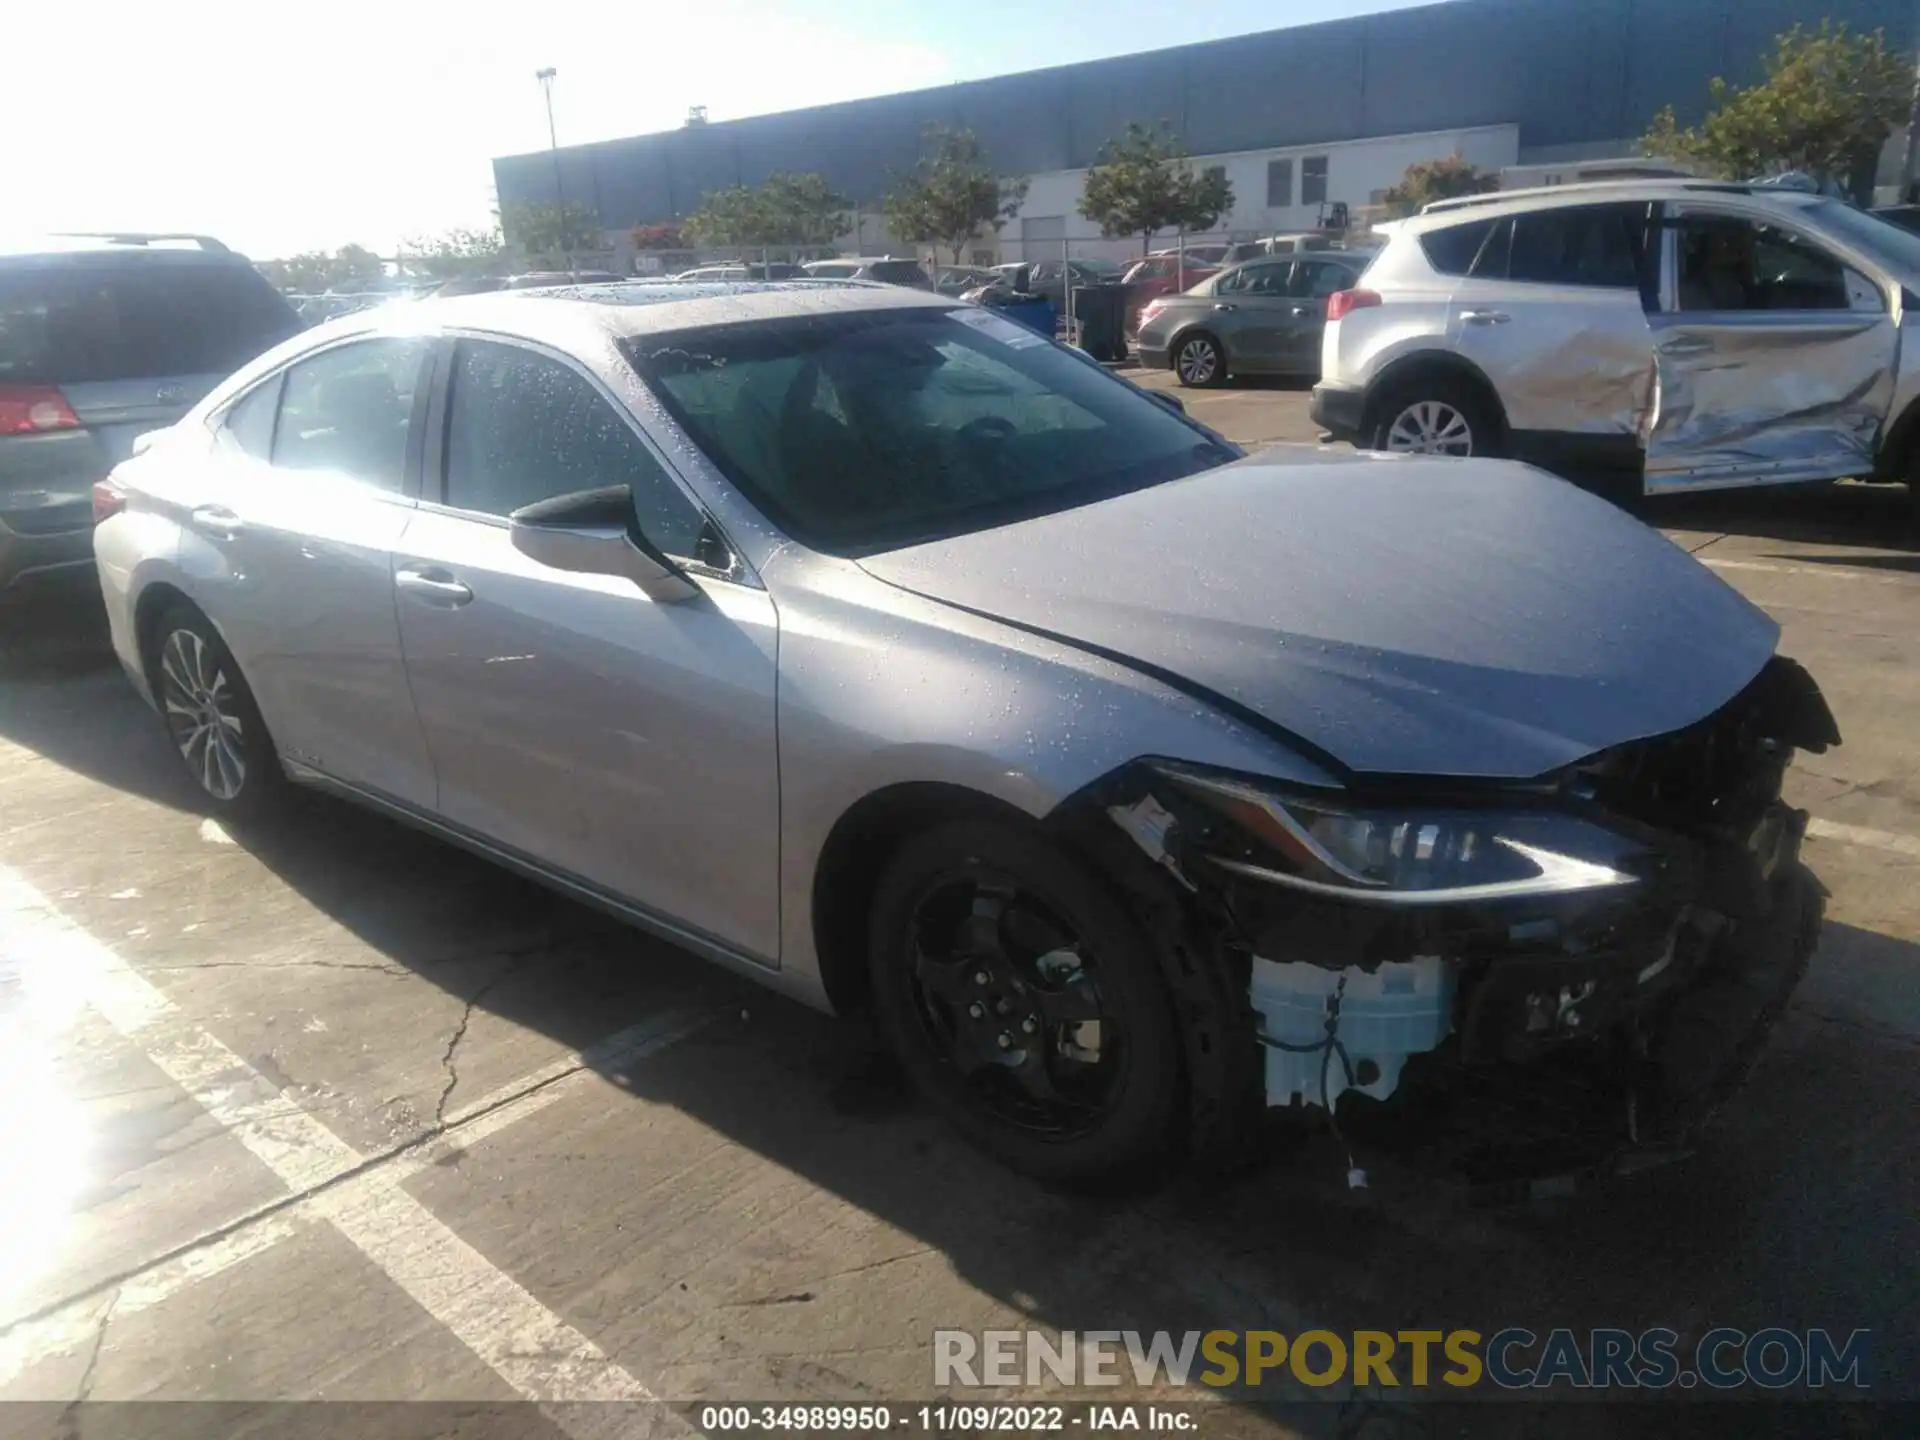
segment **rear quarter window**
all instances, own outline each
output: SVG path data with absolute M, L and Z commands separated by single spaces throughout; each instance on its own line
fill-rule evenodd
M 1485 241 L 1497 222 L 1489 218 L 1473 220 L 1429 231 L 1419 236 L 1418 241 L 1428 262 L 1435 271 L 1443 275 L 1460 276 L 1467 274 Z
M 134 263 L 112 265 L 65 264 L 0 268 L 0 383 L 73 384 L 132 379 L 229 373 L 303 328 L 291 307 L 251 266 L 241 264 Z

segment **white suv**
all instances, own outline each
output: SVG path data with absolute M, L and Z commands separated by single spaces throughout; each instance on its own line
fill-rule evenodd
M 1398 225 L 1356 288 L 1331 297 L 1311 415 L 1329 432 L 1367 448 L 1435 454 L 1514 456 L 1569 474 L 1651 492 L 1863 476 L 1910 480 L 1920 458 L 1920 356 L 1905 346 L 1905 320 L 1920 308 L 1920 237 L 1832 198 L 1755 186 L 1671 180 L 1574 185 L 1438 202 Z

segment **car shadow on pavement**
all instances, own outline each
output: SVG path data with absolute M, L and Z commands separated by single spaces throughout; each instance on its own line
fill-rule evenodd
M 131 687 L 112 652 L 106 617 L 97 585 L 64 583 L 0 596 L 0 739 L 25 747 L 73 771 L 174 808 L 193 809 L 196 792 L 170 749 L 162 727 Z
M 1638 500 L 1629 508 L 1648 524 L 1663 528 L 1735 535 L 1794 543 L 1856 546 L 1908 552 L 1920 551 L 1920 527 L 1905 486 L 1848 482 L 1721 491 L 1694 496 L 1655 496 Z M 1829 563 L 1865 566 L 1873 564 L 1871 557 L 1832 557 Z M 1809 557 L 1796 555 L 1778 557 L 1799 562 Z
M 1226 1180 L 1173 1171 L 1144 1193 L 1068 1194 L 1022 1179 L 962 1143 L 910 1090 L 858 1020 L 831 1020 L 389 821 L 315 796 L 293 818 L 241 841 L 285 882 L 394 961 L 502 1018 L 582 1050 L 666 990 L 698 994 L 715 1020 L 671 1052 L 608 1077 L 641 1103 L 669 1108 L 896 1231 L 1000 1306 L 997 1319 L 915 1312 L 921 1327 L 1037 1324 L 1056 1330 L 1453 1330 L 1671 1327 L 1694 1339 L 1712 1325 L 1873 1330 L 1875 1373 L 1908 1384 L 1920 1373 L 1920 1345 L 1910 1318 L 1920 1224 L 1910 1200 L 1920 1176 L 1909 1127 L 1920 1097 L 1911 1040 L 1814 1005 L 1791 1009 L 1751 1082 L 1690 1160 L 1529 1208 L 1481 1209 L 1448 1185 L 1369 1159 L 1370 1187 L 1347 1189 L 1348 1157 L 1326 1132 L 1278 1149 L 1261 1169 Z M 1444 1429 L 1389 1405 L 1384 1420 L 1343 1386 L 1317 1393 L 1289 1381 L 1278 1401 L 1233 1393 L 1248 1433 L 1535 1436 L 1544 1424 L 1532 1406 L 1449 1407 Z M 1548 1433 L 1586 1436 L 1725 1433 L 1731 1409 L 1689 1418 L 1655 1406 L 1555 1406 Z M 622 1235 L 593 1194 L 508 1165 L 498 1183 L 527 1183 L 617 1269 L 620 1245 L 645 1246 L 646 1226 L 627 1214 Z M 847 1326 L 864 1266 L 770 1273 L 784 1303 L 821 1305 L 823 1327 Z M 422 905 L 469 933 L 531 934 L 506 973 L 474 968 L 446 931 L 422 920 Z M 1826 943 L 1843 957 L 1871 951 L 1890 970 L 1920 969 L 1920 946 L 1834 924 Z M 1785 1417 L 1740 1411 L 1740 1427 L 1758 1433 L 1835 1433 L 1832 1410 Z M 1900 1434 L 1909 1419 L 1861 1409 L 1844 1419 L 1847 1434 Z M 854 1383 L 823 1358 L 809 1384 L 824 1398 L 852 1393 Z

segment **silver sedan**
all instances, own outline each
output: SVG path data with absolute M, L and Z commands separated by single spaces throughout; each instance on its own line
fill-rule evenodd
M 212 810 L 244 836 L 294 784 L 322 789 L 422 826 L 821 1008 L 870 1012 L 931 1101 L 994 1154 L 1045 1178 L 1082 1181 L 1240 1144 L 1265 1106 L 1340 1121 L 1349 1138 L 1402 1087 L 1451 1106 L 1496 1092 L 1503 1115 L 1566 1089 L 1523 1077 L 1560 1066 L 1596 1087 L 1595 1112 L 1666 1154 L 1800 971 L 1820 912 L 1779 787 L 1789 754 L 1837 740 L 1818 690 L 1775 650 L 1775 626 L 1682 552 L 1602 503 L 1524 466 L 1302 452 L 1248 458 L 1168 404 L 991 312 L 894 287 L 813 283 L 610 286 L 465 298 L 351 316 L 303 334 L 246 367 L 97 487 L 97 553 L 116 652 Z M 1703 1052 L 1701 1010 L 1714 1019 L 1727 1056 Z

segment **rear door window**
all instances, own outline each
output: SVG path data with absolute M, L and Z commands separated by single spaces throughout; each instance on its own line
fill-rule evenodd
M 125 380 L 229 373 L 302 328 L 291 307 L 253 267 L 240 263 L 205 264 L 160 259 L 112 264 L 78 263 L 0 269 L 0 383 L 69 385 Z
M 1515 216 L 1505 278 L 1523 282 L 1630 289 L 1638 286 L 1640 242 L 1646 208 L 1644 204 L 1575 206 L 1527 213 Z M 1633 213 L 1638 208 L 1640 223 L 1636 231 Z
M 394 492 L 404 491 L 409 424 L 430 346 L 424 339 L 370 339 L 328 349 L 287 369 L 273 445 L 273 463 L 278 468 L 331 472 Z
M 1353 285 L 1353 272 L 1345 267 L 1333 262 L 1303 260 L 1295 264 L 1290 293 L 1297 298 L 1322 299 Z

